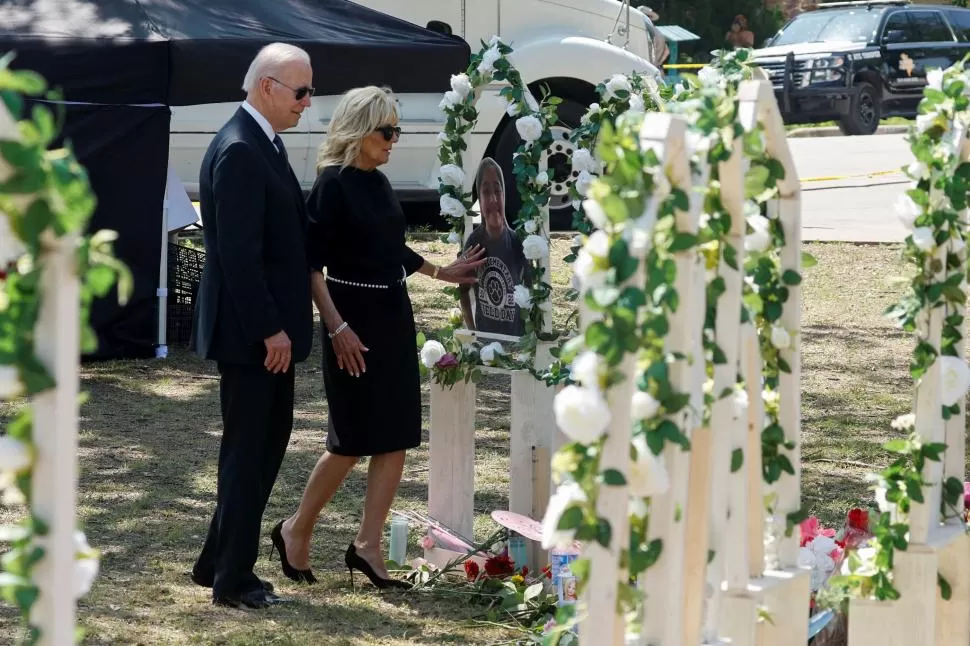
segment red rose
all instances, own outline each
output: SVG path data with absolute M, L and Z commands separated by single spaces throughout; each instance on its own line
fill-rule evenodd
M 854 529 L 868 531 L 869 527 L 869 517 L 868 512 L 862 509 L 855 508 L 848 512 L 848 526 Z
M 457 358 L 451 353 L 446 353 L 435 365 L 435 367 L 441 369 L 447 369 L 455 367 L 459 365 Z
M 527 566 L 523 566 L 521 570 L 521 574 L 524 578 L 525 577 L 527 576 L 529 572 L 529 568 Z
M 547 565 L 542 569 L 542 573 L 547 579 L 551 579 L 552 577 L 552 572 L 551 565 Z
M 492 577 L 503 577 L 513 574 L 515 570 L 514 563 L 508 555 L 504 554 L 502 555 L 488 558 L 485 562 L 484 566 L 486 574 Z
M 478 578 L 480 571 L 478 564 L 474 561 L 469 560 L 464 562 L 464 569 L 466 574 L 466 578 L 470 581 L 474 581 Z

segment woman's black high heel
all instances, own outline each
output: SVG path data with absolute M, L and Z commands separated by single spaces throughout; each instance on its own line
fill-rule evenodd
M 272 543 L 270 551 L 270 558 L 274 548 L 280 555 L 282 571 L 286 577 L 296 582 L 300 583 L 315 584 L 317 580 L 310 569 L 300 570 L 291 566 L 288 560 L 284 541 L 281 533 L 283 520 L 272 529 L 271 538 Z
M 371 582 L 375 586 L 380 589 L 409 589 L 413 587 L 411 583 L 404 581 L 393 579 L 386 579 L 378 576 L 371 565 L 367 561 L 357 554 L 355 545 L 351 544 L 348 548 L 345 554 L 345 562 L 350 572 L 351 582 L 353 586 L 353 571 L 356 569 L 363 573 Z

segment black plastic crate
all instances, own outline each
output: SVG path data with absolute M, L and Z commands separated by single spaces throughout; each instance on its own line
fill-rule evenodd
M 181 245 L 170 243 L 168 250 L 168 292 L 167 341 L 168 345 L 182 345 L 187 346 L 190 340 L 195 301 L 205 259 L 204 251 Z

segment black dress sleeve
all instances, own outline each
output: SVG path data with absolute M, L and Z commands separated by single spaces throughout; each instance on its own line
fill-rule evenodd
M 425 259 L 420 255 L 405 244 L 403 250 L 402 266 L 403 266 L 407 275 L 409 276 L 418 271 L 423 266 Z
M 321 272 L 333 257 L 332 245 L 336 239 L 334 227 L 343 207 L 343 197 L 338 175 L 327 169 L 318 176 L 307 199 L 309 223 L 307 238 L 307 256 L 310 270 Z

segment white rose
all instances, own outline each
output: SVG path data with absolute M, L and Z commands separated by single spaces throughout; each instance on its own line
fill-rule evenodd
M 771 222 L 765 217 L 759 214 L 750 216 L 747 219 L 748 224 L 752 227 L 753 233 L 747 235 L 745 239 L 745 249 L 759 253 L 766 251 L 770 246 L 772 241 L 769 228 Z
M 532 299 L 530 289 L 523 285 L 516 285 L 514 288 L 513 300 L 518 307 L 524 310 L 529 310 L 532 306 Z
M 646 252 L 651 243 L 650 233 L 652 228 L 645 223 L 641 225 L 635 221 L 633 226 L 626 227 L 623 231 L 623 238 L 628 244 L 631 255 L 637 256 Z M 648 216 L 641 216 L 638 220 L 649 217 Z
M 742 419 L 746 418 L 749 405 L 749 399 L 746 390 L 742 387 L 736 387 L 733 396 L 732 402 L 734 410 L 734 414 L 737 419 Z
M 532 260 L 539 260 L 547 256 L 549 252 L 549 248 L 548 241 L 544 238 L 535 234 L 531 234 L 526 237 L 522 244 L 524 254 L 527 259 Z
M 442 344 L 435 340 L 430 340 L 425 343 L 420 352 L 420 357 L 423 365 L 427 368 L 431 368 L 446 354 L 446 350 Z
M 572 440 L 587 445 L 594 442 L 603 436 L 611 419 L 611 412 L 604 397 L 598 390 L 569 385 L 559 392 L 554 398 L 554 412 L 557 424 L 563 433 Z
M 633 496 L 628 499 L 628 514 L 639 519 L 645 518 L 649 512 L 649 508 L 644 499 L 640 497 Z
M 453 90 L 448 90 L 444 95 L 439 105 L 442 110 L 446 110 L 454 107 L 462 102 L 462 98 L 458 93 Z
M 461 236 L 457 232 L 453 231 L 448 234 L 447 240 L 449 244 L 457 244 L 461 242 Z
M 491 46 L 489 49 L 484 52 L 482 60 L 477 69 L 480 75 L 486 76 L 491 75 L 494 71 L 494 65 L 502 56 L 496 44 Z
M 538 227 L 534 220 L 529 220 L 524 223 L 523 227 L 527 234 L 532 234 L 536 232 Z
M 635 94 L 630 97 L 629 106 L 629 112 L 637 114 L 645 113 L 646 110 L 644 101 L 642 97 Z
M 763 253 L 771 246 L 771 238 L 769 233 L 764 230 L 756 230 L 752 233 L 745 236 L 745 250 L 752 251 L 758 253 Z
M 506 107 L 506 113 L 511 117 L 517 117 L 520 112 L 520 104 L 516 102 L 511 100 L 507 100 Z
M 598 173 L 600 169 L 590 150 L 583 148 L 576 148 L 573 152 L 571 162 L 572 170 L 578 172 L 586 171 L 589 173 Z
M 502 43 L 501 37 L 498 35 L 493 35 L 493 36 L 489 41 L 489 45 L 490 47 L 494 47 L 499 44 Z
M 84 534 L 80 531 L 74 531 L 74 541 L 76 556 L 74 575 L 74 588 L 75 598 L 80 598 L 88 594 L 99 572 L 99 561 L 96 554 L 90 547 Z
M 497 342 L 493 342 L 481 348 L 480 355 L 483 362 L 490 365 L 495 363 L 497 356 L 504 355 L 505 353 L 501 343 Z
M 924 180 L 929 179 L 930 175 L 929 168 L 925 163 L 919 161 L 915 161 L 909 165 L 906 170 L 907 174 L 912 178 L 918 180 Z
M 438 142 L 441 143 L 445 143 L 449 141 L 449 137 L 447 133 L 443 131 L 438 133 L 437 138 Z
M 915 414 L 910 413 L 908 414 L 900 415 L 891 422 L 891 427 L 898 431 L 907 432 L 913 430 L 915 427 Z
M 589 107 L 587 112 L 581 117 L 581 125 L 587 125 L 591 122 L 592 116 L 599 114 L 601 107 L 598 103 L 592 103 Z
M 585 245 L 584 249 L 593 256 L 599 258 L 605 258 L 609 255 L 610 243 L 608 234 L 602 230 L 597 230 L 590 235 Z
M 535 180 L 535 184 L 540 187 L 549 184 L 549 177 L 547 171 L 542 171 L 537 174 Z
M 942 69 L 931 69 L 926 76 L 928 88 L 942 92 L 944 77 L 944 73 Z
M 14 234 L 10 225 L 9 218 L 6 214 L 0 211 L 0 269 L 4 268 L 9 264 L 14 262 L 27 251 L 21 242 Z
M 916 219 L 922 214 L 922 208 L 909 196 L 905 194 L 901 194 L 897 199 L 894 206 L 898 216 L 906 228 L 911 231 L 914 228 Z
M 663 461 L 650 450 L 643 436 L 637 436 L 631 441 L 637 452 L 637 458 L 631 461 L 627 478 L 629 489 L 629 494 L 634 497 L 645 498 L 661 494 L 667 491 L 670 485 L 669 477 Z
M 699 80 L 703 86 L 710 87 L 719 85 L 722 79 L 722 75 L 717 69 L 710 67 L 703 67 L 697 74 Z
M 632 417 L 637 420 L 644 420 L 653 418 L 659 410 L 660 404 L 657 400 L 648 393 L 638 390 L 632 396 L 631 413 Z
M 937 359 L 940 363 L 942 391 L 940 395 L 942 406 L 951 406 L 963 400 L 970 389 L 970 367 L 965 360 L 953 356 L 945 355 Z
M 439 202 L 441 214 L 452 217 L 462 217 L 466 214 L 466 210 L 461 201 L 449 195 L 441 195 Z
M 595 389 L 600 389 L 600 374 L 603 363 L 602 359 L 598 353 L 587 350 L 576 356 L 570 366 L 570 373 L 573 379 L 588 388 Z
M 935 248 L 936 244 L 933 232 L 929 227 L 917 227 L 911 234 L 913 242 L 921 251 L 928 252 Z
M 773 326 L 771 330 L 771 342 L 774 347 L 780 350 L 788 349 L 791 345 L 791 337 L 788 331 L 782 327 L 778 326 Z
M 0 401 L 9 400 L 21 395 L 24 391 L 24 387 L 20 379 L 18 369 L 13 366 L 0 366 Z
M 531 143 L 536 141 L 542 136 L 544 128 L 542 122 L 536 117 L 531 115 L 527 115 L 516 120 L 516 129 L 521 138 L 527 143 Z
M 30 464 L 30 454 L 27 446 L 21 441 L 3 434 L 0 438 L 0 473 L 17 473 L 27 468 Z
M 587 498 L 579 484 L 570 481 L 560 484 L 548 502 L 543 521 L 542 534 L 542 545 L 544 549 L 550 549 L 556 547 L 570 547 L 575 537 L 575 529 L 567 530 L 559 530 L 558 525 L 563 515 L 567 509 L 577 504 L 586 502 Z
M 937 112 L 929 112 L 931 113 L 917 115 L 916 120 L 916 128 L 918 133 L 922 134 L 929 130 L 934 124 L 938 116 Z
M 468 97 L 473 88 L 470 80 L 466 73 L 456 75 L 452 75 L 450 81 L 452 90 L 458 94 L 462 100 Z
M 604 285 L 608 275 L 606 271 L 598 267 L 594 258 L 591 254 L 584 249 L 578 252 L 577 257 L 573 265 L 574 278 L 578 281 L 579 287 L 587 289 L 593 289 Z
M 515 355 L 515 359 L 518 363 L 523 364 L 527 364 L 532 361 L 532 357 L 528 352 L 523 352 Z
M 818 558 L 824 557 L 829 558 L 829 554 L 835 550 L 838 547 L 834 538 L 827 536 L 819 535 L 813 539 L 809 546 Z M 834 562 L 827 568 L 823 567 L 823 569 L 831 570 L 834 566 Z
M 439 171 L 439 179 L 443 185 L 455 187 L 462 187 L 465 180 L 465 175 L 462 169 L 458 166 L 454 164 L 447 164 L 442 166 Z
M 607 97 L 613 99 L 621 98 L 618 93 L 621 92 L 632 93 L 632 86 L 628 78 L 622 74 L 615 74 L 606 82 L 605 87 Z
M 602 207 L 594 200 L 587 199 L 582 202 L 582 207 L 586 217 L 597 229 L 605 229 L 609 223 L 609 219 Z
M 586 169 L 580 171 L 578 177 L 576 178 L 575 185 L 577 191 L 580 195 L 585 197 L 588 193 L 594 178 Z

